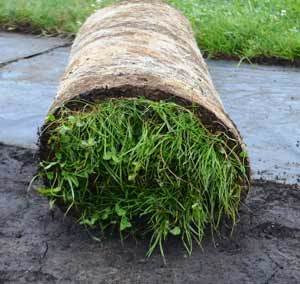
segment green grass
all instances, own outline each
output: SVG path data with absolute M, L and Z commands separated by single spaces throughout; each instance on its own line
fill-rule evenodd
M 97 105 L 84 105 L 85 111 L 81 112 L 63 109 L 60 118 L 48 117 L 48 154 L 40 166 L 40 175 L 46 182 L 47 186 L 38 191 L 50 199 L 50 204 L 63 204 L 66 212 L 76 212 L 79 222 L 88 226 L 105 229 L 114 225 L 122 234 L 127 233 L 143 235 L 150 235 L 149 256 L 158 246 L 163 256 L 163 243 L 171 234 L 180 237 L 187 251 L 191 254 L 193 240 L 200 245 L 206 228 L 210 227 L 216 231 L 224 215 L 235 223 L 240 202 L 242 187 L 246 179 L 245 158 L 237 156 L 234 148 L 228 149 L 226 136 L 222 133 L 212 134 L 204 128 L 194 113 L 195 108 L 190 110 L 170 102 L 155 102 L 144 99 L 122 99 L 107 101 Z
M 202 0 L 170 0 L 168 1 L 182 11 L 191 20 L 200 48 L 212 57 L 222 55 L 242 58 L 269 57 L 275 57 L 290 60 L 300 59 L 300 0 Z M 92 0 L 0 0 L 0 24 L 11 29 L 30 26 L 33 31 L 43 31 L 47 33 L 76 33 L 79 27 L 94 10 L 115 1 L 111 0 L 96 1 Z

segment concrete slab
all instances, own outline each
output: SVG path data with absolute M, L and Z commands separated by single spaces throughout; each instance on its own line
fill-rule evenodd
M 50 37 L 49 38 L 31 35 L 26 35 L 14 33 L 10 33 L 0 32 L 0 51 L 1 49 L 0 58 L 0 66 L 5 63 L 14 60 L 26 57 L 35 54 L 40 53 L 45 51 L 68 43 L 67 41 L 60 38 Z
M 69 51 L 67 48 L 59 48 L 49 53 L 26 60 L 22 60 L 8 65 L 0 70 L 0 141 L 9 144 L 14 144 L 29 147 L 33 147 L 37 139 L 37 128 L 41 125 L 51 102 L 56 93 L 58 81 L 66 65 Z
M 239 68 L 235 62 L 212 61 L 208 59 L 208 63 L 215 85 L 220 93 L 226 109 L 239 128 L 248 146 L 253 170 L 253 178 L 280 181 L 291 183 L 300 183 L 300 70 L 292 68 L 270 67 L 242 64 Z M 47 110 L 55 96 L 59 78 L 63 72 L 67 61 L 69 48 L 58 48 L 52 51 L 42 55 L 10 64 L 0 69 L 0 142 L 22 146 L 33 147 L 37 139 L 37 127 L 41 125 Z M 34 46 L 44 39 L 29 37 Z M 0 47 L 5 45 L 6 39 L 0 36 Z M 18 45 L 23 45 L 21 40 Z
M 238 67 L 236 62 L 214 61 L 208 61 L 209 68 L 216 87 L 220 94 L 226 110 L 237 125 L 248 147 L 252 164 L 253 178 L 279 181 L 290 183 L 300 183 L 300 69 L 294 68 L 267 66 L 263 66 L 244 64 Z

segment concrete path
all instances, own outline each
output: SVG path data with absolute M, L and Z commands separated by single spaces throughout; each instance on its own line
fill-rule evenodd
M 236 62 L 208 61 L 208 65 L 216 86 L 220 93 L 227 112 L 236 123 L 248 146 L 252 165 L 254 179 L 260 179 L 284 182 L 292 184 L 296 183 L 300 184 L 300 69 L 275 67 L 269 67 L 243 64 L 238 67 Z M 64 70 L 70 50 L 66 41 L 55 38 L 41 38 L 25 35 L 0 33 L 0 138 L 0 142 L 29 147 L 34 147 L 37 139 L 36 133 L 56 93 L 59 78 Z
M 41 54 L 48 52 L 59 47 L 68 45 L 70 43 L 67 41 L 59 38 L 51 37 L 41 37 L 25 35 L 21 34 L 0 32 L 0 48 L 1 52 L 0 59 L 0 66 L 8 64 L 15 61 L 24 59 L 25 58 L 29 58 Z

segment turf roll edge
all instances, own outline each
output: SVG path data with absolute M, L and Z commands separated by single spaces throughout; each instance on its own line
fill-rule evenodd
M 39 174 L 46 185 L 38 191 L 50 199 L 51 206 L 57 204 L 68 214 L 73 214 L 81 224 L 102 229 L 116 227 L 122 234 L 131 233 L 139 235 L 149 235 L 149 256 L 157 246 L 164 256 L 163 243 L 171 235 L 179 236 L 188 252 L 192 251 L 193 240 L 200 244 L 207 227 L 217 230 L 221 221 L 226 217 L 235 225 L 240 203 L 244 200 L 249 189 L 250 168 L 245 145 L 235 125 L 225 111 L 219 96 L 215 89 L 200 51 L 197 46 L 189 23 L 182 14 L 162 1 L 134 1 L 125 1 L 100 10 L 88 18 L 79 31 L 72 47 L 68 65 L 60 84 L 58 93 L 49 111 L 40 135 L 40 163 Z

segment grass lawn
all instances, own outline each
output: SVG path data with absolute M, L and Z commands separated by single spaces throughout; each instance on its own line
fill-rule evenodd
M 300 0 L 193 0 L 170 0 L 168 1 L 182 11 L 191 20 L 201 50 L 212 57 L 224 56 L 229 57 L 250 58 L 262 57 L 286 59 L 292 61 L 300 58 Z M 0 0 L 0 24 L 2 28 L 12 30 L 16 29 L 55 34 L 74 34 L 82 23 L 94 10 L 116 1 L 112 0 L 11 0 Z

